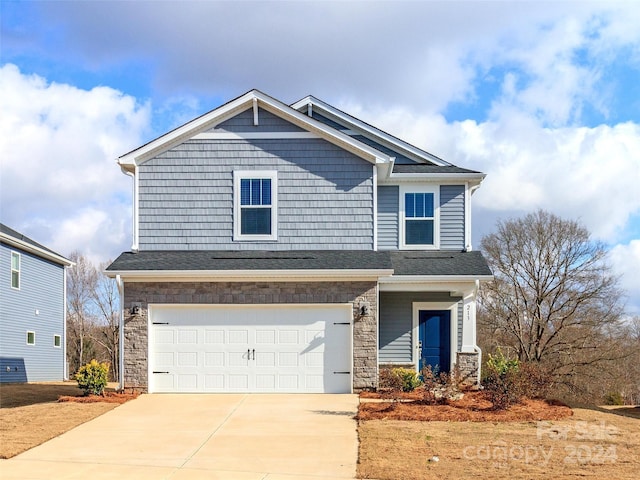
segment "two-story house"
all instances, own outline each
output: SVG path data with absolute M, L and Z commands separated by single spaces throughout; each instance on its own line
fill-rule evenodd
M 9 383 L 41 381 L 61 381 L 67 377 L 66 348 L 66 268 L 74 265 L 71 261 L 4 224 L 0 224 L 0 327 L 0 383 Z
M 376 387 L 379 367 L 398 365 L 419 369 L 427 363 L 445 372 L 457 363 L 472 382 L 478 381 L 480 352 L 476 344 L 475 303 L 479 282 L 492 277 L 482 254 L 471 249 L 471 197 L 486 175 L 452 165 L 310 96 L 289 106 L 255 89 L 117 159 L 122 171 L 133 178 L 133 247 L 115 260 L 106 272 L 117 280 L 123 305 L 121 355 L 124 388 L 155 392 L 349 392 Z

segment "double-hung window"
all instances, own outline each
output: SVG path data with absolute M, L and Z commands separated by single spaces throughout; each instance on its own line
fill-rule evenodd
M 253 240 L 257 241 L 264 240 L 277 240 L 277 171 L 234 171 L 234 240 Z
M 11 252 L 11 287 L 15 289 L 20 289 L 20 254 L 16 252 Z
M 423 249 L 438 248 L 438 197 L 437 190 L 425 187 L 417 188 L 406 187 L 401 190 L 401 204 L 403 215 L 401 230 L 401 247 L 408 249 L 414 248 L 419 249 Z

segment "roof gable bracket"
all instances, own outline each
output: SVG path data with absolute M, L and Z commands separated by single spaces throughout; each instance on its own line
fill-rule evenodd
M 258 111 L 259 113 L 258 104 L 258 100 L 257 98 L 253 98 L 253 125 L 258 127 L 259 123 L 259 116 Z

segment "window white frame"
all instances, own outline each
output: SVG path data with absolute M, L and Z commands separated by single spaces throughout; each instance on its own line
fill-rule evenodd
M 20 290 L 21 280 L 21 257 L 20 253 L 11 250 L 10 259 L 10 269 L 11 273 L 10 276 L 11 288 L 16 290 Z M 14 273 L 16 274 L 17 282 L 17 286 L 14 286 Z M 18 259 L 17 260 L 17 268 L 14 268 L 14 258 Z
M 54 340 L 53 344 L 54 348 L 61 348 L 62 344 L 62 339 L 61 335 L 57 334 L 54 334 Z M 59 344 L 56 344 L 57 343 Z
M 277 241 L 277 195 L 278 188 L 277 181 L 277 171 L 259 170 L 243 170 L 233 172 L 233 180 L 234 184 L 233 193 L 233 203 L 234 207 L 233 218 L 233 237 L 234 241 Z M 241 227 L 242 210 L 241 199 L 241 179 L 270 179 L 271 181 L 271 221 L 271 235 L 265 235 L 241 234 Z M 255 208 L 254 205 L 248 208 Z
M 399 248 L 407 250 L 436 250 L 440 248 L 440 210 L 439 185 L 415 185 L 409 184 L 407 185 L 401 185 L 399 189 L 399 204 L 400 208 L 399 217 Z M 433 194 L 434 202 L 434 210 L 433 229 L 434 243 L 422 245 L 418 244 L 406 244 L 405 232 L 406 234 L 405 195 L 408 193 L 429 193 Z
M 36 335 L 34 331 L 27 331 L 26 334 L 26 344 L 30 346 L 35 345 L 36 343 Z M 30 340 L 30 335 L 32 335 L 32 342 L 28 341 Z

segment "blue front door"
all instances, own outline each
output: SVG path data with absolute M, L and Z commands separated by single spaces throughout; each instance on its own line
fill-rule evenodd
M 450 368 L 450 343 L 451 338 L 450 329 L 450 311 L 446 310 L 442 311 L 422 310 L 419 313 L 419 342 L 421 342 L 421 350 L 419 365 L 420 371 L 427 365 L 431 365 L 433 371 L 444 372 L 449 372 Z

